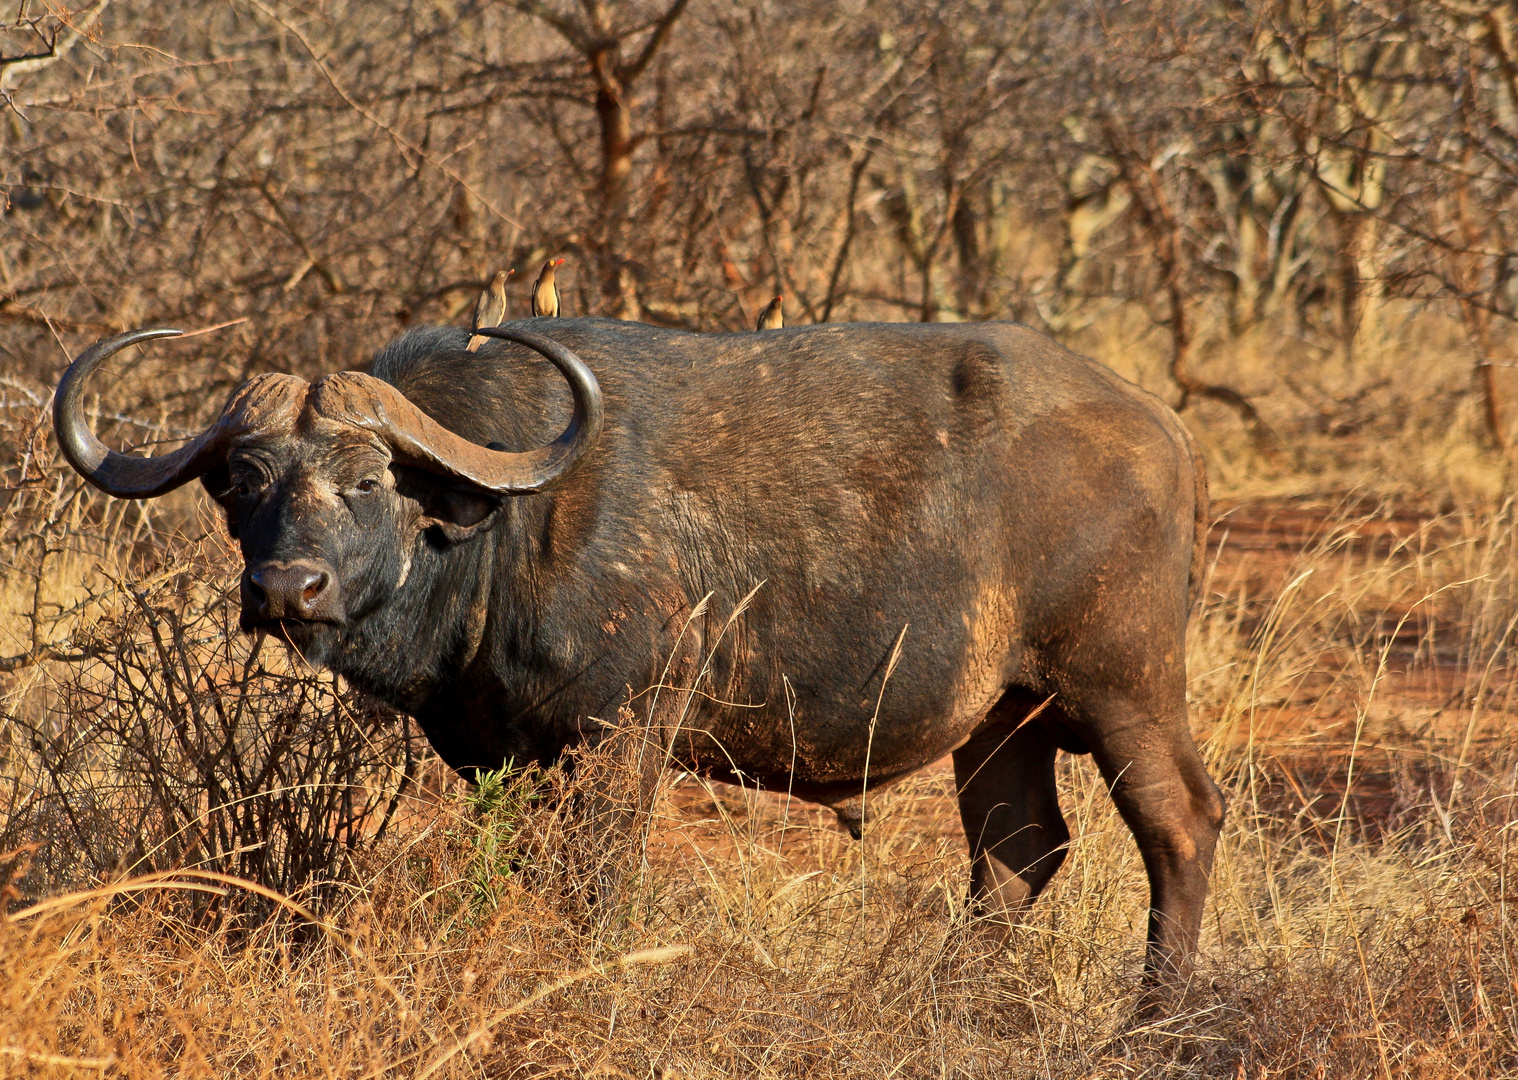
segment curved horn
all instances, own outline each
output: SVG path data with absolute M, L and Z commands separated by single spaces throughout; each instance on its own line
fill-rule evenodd
M 537 334 L 506 327 L 478 327 L 476 334 L 517 342 L 543 355 L 559 369 L 569 383 L 574 403 L 572 416 L 564 432 L 553 443 L 524 453 L 494 451 L 470 442 L 431 419 L 391 384 L 359 372 L 340 372 L 322 379 L 317 387 L 317 408 L 322 414 L 373 430 L 387 441 L 398 461 L 456 477 L 480 489 L 506 496 L 539 492 L 568 477 L 599 438 L 604 421 L 602 395 L 596 377 L 576 355 L 563 345 Z
M 176 328 L 139 329 L 92 345 L 72 363 L 65 373 L 54 396 L 53 428 L 67 461 L 91 484 L 105 493 L 122 498 L 150 498 L 166 493 L 203 474 L 212 450 L 216 425 L 182 448 L 171 453 L 146 459 L 121 454 L 106 447 L 94 434 L 83 416 L 83 399 L 88 379 L 105 360 L 123 349 L 143 341 L 181 335 Z

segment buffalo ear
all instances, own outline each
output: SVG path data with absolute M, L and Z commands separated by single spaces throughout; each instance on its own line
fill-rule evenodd
M 231 502 L 228 497 L 231 482 L 228 469 L 223 465 L 208 470 L 200 476 L 200 482 L 212 499 L 222 507 L 229 535 L 235 541 L 238 537 L 236 519 Z
M 504 498 L 416 469 L 394 466 L 397 492 L 402 496 L 416 501 L 421 507 L 421 524 L 423 528 L 436 528 L 449 542 L 461 542 L 489 529 L 495 524 Z

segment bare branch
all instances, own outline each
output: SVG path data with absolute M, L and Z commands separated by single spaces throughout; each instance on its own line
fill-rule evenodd
M 20 78 L 44 69 L 68 54 L 79 40 L 88 34 L 109 4 L 111 0 L 96 0 L 91 6 L 71 18 L 61 17 L 68 30 L 60 38 L 55 35 L 49 43 L 49 48 L 45 53 L 13 58 L 0 58 L 0 95 L 8 97 L 11 89 Z
M 667 40 L 674 25 L 687 6 L 689 0 L 674 0 L 668 10 L 660 17 L 642 51 L 635 61 L 618 69 L 618 79 L 625 85 L 631 84 L 638 79 Z

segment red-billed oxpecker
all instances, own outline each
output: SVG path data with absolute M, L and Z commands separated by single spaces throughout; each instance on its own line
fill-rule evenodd
M 760 314 L 755 328 L 756 332 L 765 330 L 780 329 L 784 328 L 783 305 L 783 295 L 776 295 Z
M 556 267 L 566 261 L 563 257 L 546 261 L 531 291 L 531 311 L 533 316 L 546 317 L 558 317 L 560 313 L 560 297 L 555 278 Z
M 475 306 L 472 321 L 472 330 L 477 331 L 483 328 L 495 328 L 505 321 L 507 302 L 505 287 L 514 270 L 501 270 L 496 272 L 490 284 L 481 294 Z M 488 338 L 484 335 L 473 333 L 467 345 L 467 351 L 475 353 Z

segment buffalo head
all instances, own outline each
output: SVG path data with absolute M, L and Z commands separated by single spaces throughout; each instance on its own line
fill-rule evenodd
M 86 424 L 81 404 L 90 375 L 111 355 L 138 342 L 180 334 L 170 329 L 137 330 L 97 344 L 75 359 L 60 383 L 54 402 L 54 426 L 66 458 L 95 488 L 121 498 L 151 498 L 198 478 L 226 512 L 230 533 L 239 541 L 245 561 L 241 584 L 243 630 L 271 630 L 315 664 L 324 664 L 345 625 L 368 614 L 406 580 L 417 535 L 434 528 L 445 542 L 460 542 L 489 527 L 504 497 L 543 491 L 570 475 L 599 436 L 602 424 L 602 397 L 595 376 L 570 350 L 540 335 L 503 327 L 476 332 L 526 345 L 551 361 L 568 380 L 575 404 L 570 423 L 556 441 L 528 452 L 508 452 L 475 445 L 438 424 L 389 383 L 360 372 L 339 372 L 310 383 L 293 375 L 261 374 L 237 388 L 210 427 L 179 450 L 149 459 L 123 455 L 105 447 Z

